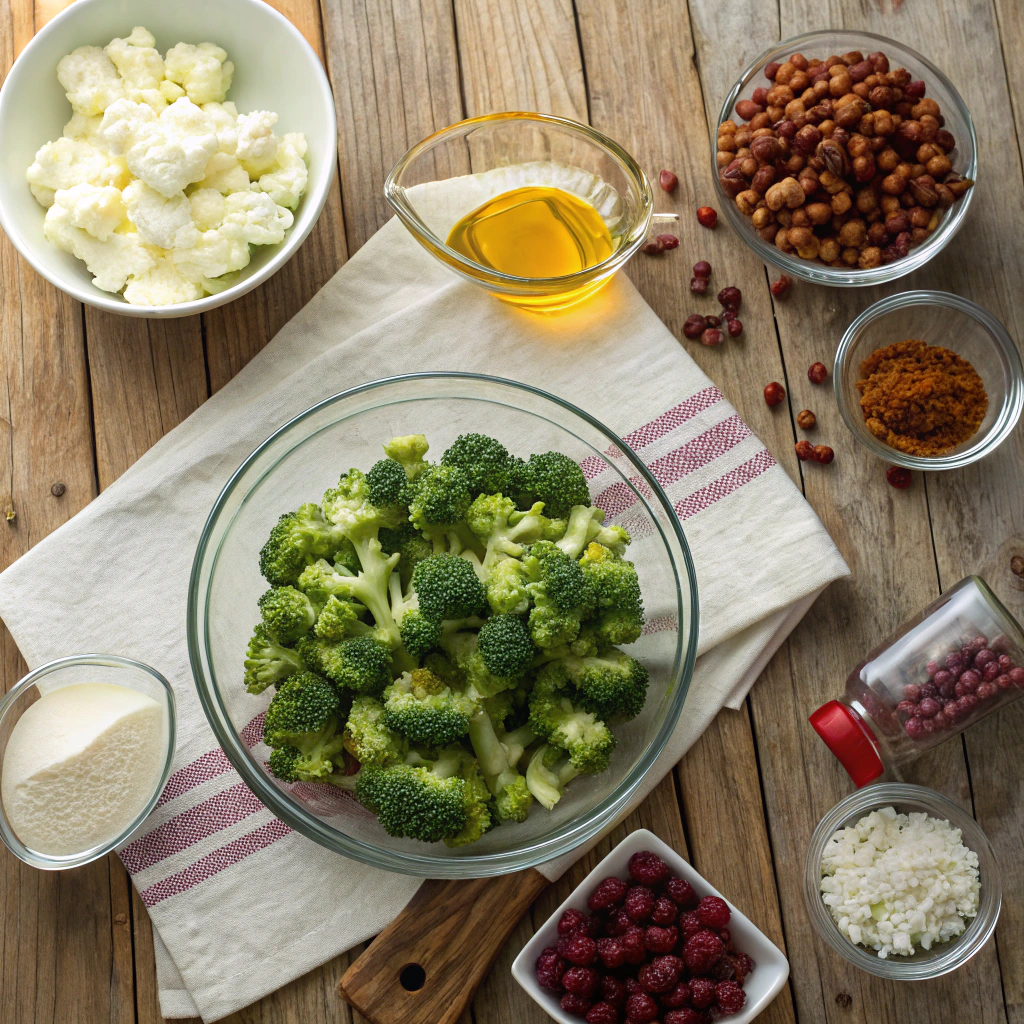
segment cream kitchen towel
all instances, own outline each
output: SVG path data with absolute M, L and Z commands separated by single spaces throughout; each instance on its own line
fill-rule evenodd
M 80 513 L 0 575 L 0 613 L 30 666 L 84 650 L 117 653 L 153 664 L 174 683 L 179 734 L 173 772 L 159 805 L 136 838 L 120 851 L 155 925 L 162 1013 L 215 1020 L 259 998 L 380 930 L 409 900 L 418 882 L 343 859 L 294 832 L 261 805 L 234 772 L 208 726 L 194 689 L 185 640 L 186 593 L 193 554 L 209 510 L 232 472 L 267 435 L 313 403 L 362 382 L 406 372 L 437 370 L 475 371 L 524 381 L 571 400 L 625 438 L 662 483 L 680 518 L 696 564 L 700 609 L 699 657 L 682 718 L 668 746 L 636 796 L 638 803 L 689 747 L 722 706 L 737 706 L 762 668 L 823 587 L 849 571 L 818 519 L 782 469 L 622 274 L 594 299 L 565 314 L 544 318 L 503 304 L 442 268 L 393 220 L 377 233 L 247 367 Z M 479 195 L 474 179 L 421 187 L 420 201 L 441 223 Z M 615 489 L 599 476 L 591 479 L 592 493 L 620 515 Z M 555 879 L 583 849 L 540 868 Z M 256 726 L 244 739 L 255 749 L 261 740 Z

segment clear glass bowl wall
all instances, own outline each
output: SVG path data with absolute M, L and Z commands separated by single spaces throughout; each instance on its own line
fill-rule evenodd
M 249 786 L 271 810 L 290 825 L 330 849 L 385 869 L 432 877 L 471 877 L 498 874 L 530 866 L 564 853 L 598 833 L 621 811 L 671 734 L 683 705 L 696 654 L 697 600 L 693 566 L 682 530 L 667 498 L 641 462 L 598 422 L 569 404 L 530 387 L 493 378 L 456 374 L 421 374 L 375 382 L 331 398 L 296 418 L 267 440 L 237 471 L 214 507 L 197 551 L 190 588 L 188 618 L 190 656 L 199 694 L 217 738 Z M 327 784 L 284 784 L 269 775 L 257 720 L 272 694 L 248 695 L 241 680 L 245 646 L 258 617 L 257 600 L 267 585 L 258 571 L 258 552 L 280 514 L 319 497 L 351 465 L 367 468 L 381 457 L 381 442 L 395 435 L 426 432 L 435 458 L 461 433 L 478 430 L 498 436 L 515 455 L 557 449 L 601 472 L 600 491 L 613 487 L 629 507 L 617 518 L 634 536 L 629 555 L 638 569 L 650 630 L 628 650 L 646 663 L 651 675 L 648 701 L 640 717 L 615 729 L 618 743 L 608 772 L 576 779 L 552 813 L 536 805 L 526 823 L 502 825 L 471 846 L 457 849 L 390 837 L 351 796 Z
M 953 134 L 957 145 L 949 155 L 954 172 L 977 181 L 977 140 L 970 112 L 951 81 L 923 55 L 899 42 L 873 33 L 839 30 L 828 30 L 795 36 L 765 50 L 748 65 L 728 93 L 715 126 L 711 144 L 712 175 L 719 204 L 729 224 L 760 259 L 801 280 L 838 287 L 855 287 L 879 284 L 897 279 L 922 266 L 943 250 L 962 225 L 977 186 L 972 188 L 947 211 L 935 232 L 922 244 L 911 249 L 907 257 L 869 269 L 836 268 L 788 254 L 762 240 L 719 183 L 716 159 L 717 126 L 731 118 L 742 124 L 734 115 L 735 103 L 741 99 L 750 98 L 755 88 L 770 85 L 763 73 L 764 67 L 772 61 L 785 62 L 792 53 L 800 52 L 809 58 L 824 58 L 857 50 L 865 53 L 883 51 L 888 57 L 891 68 L 905 67 L 914 79 L 926 82 L 928 97 L 936 100 L 945 119 L 945 128 Z

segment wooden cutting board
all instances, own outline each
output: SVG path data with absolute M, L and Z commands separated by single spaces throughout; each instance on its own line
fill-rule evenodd
M 550 882 L 537 871 L 529 870 L 492 878 L 465 880 L 426 880 L 403 911 L 350 966 L 339 983 L 340 995 L 373 1024 L 456 1024 L 511 933 L 534 900 Z

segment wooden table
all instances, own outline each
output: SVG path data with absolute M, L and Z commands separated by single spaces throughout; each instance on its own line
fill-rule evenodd
M 892 628 L 969 572 L 982 568 L 998 591 L 1024 590 L 1024 581 L 1010 575 L 1008 541 L 1024 536 L 1024 435 L 1021 430 L 982 463 L 895 491 L 885 484 L 883 465 L 855 444 L 842 425 L 830 393 L 807 382 L 806 367 L 817 359 L 830 363 L 842 330 L 857 312 L 884 293 L 918 286 L 949 289 L 983 303 L 1018 336 L 1024 328 L 1024 214 L 1021 151 L 1024 87 L 1012 56 L 1024 42 L 1024 4 L 1008 0 L 778 0 L 431 0 L 275 0 L 324 58 L 336 91 L 341 171 L 317 227 L 293 261 L 263 287 L 231 305 L 191 319 L 148 321 L 108 315 L 75 303 L 39 278 L 3 239 L 0 250 L 0 505 L 14 507 L 16 518 L 0 525 L 0 566 L 5 566 L 75 513 L 238 371 L 390 216 L 380 191 L 390 165 L 416 140 L 460 118 L 503 109 L 540 110 L 589 121 L 621 142 L 655 179 L 664 166 L 680 175 L 676 194 L 657 193 L 658 209 L 679 211 L 681 248 L 661 258 L 638 257 L 628 271 L 644 296 L 802 488 L 845 556 L 854 575 L 826 591 L 769 665 L 740 712 L 725 711 L 635 814 L 541 898 L 518 928 L 473 1004 L 475 1024 L 537 1024 L 548 1019 L 512 982 L 508 965 L 530 934 L 615 840 L 641 824 L 667 839 L 789 953 L 792 979 L 762 1019 L 767 1021 L 1024 1023 L 1024 805 L 1019 796 L 1024 703 L 989 719 L 928 757 L 915 776 L 973 810 L 1001 857 L 1005 901 L 997 935 L 965 970 L 931 984 L 894 985 L 857 973 L 816 940 L 804 909 L 801 872 L 808 836 L 823 813 L 853 787 L 806 722 L 807 713 L 840 690 L 849 668 Z M 963 232 L 928 268 L 886 289 L 838 291 L 797 284 L 786 301 L 772 303 L 765 269 L 724 225 L 711 233 L 696 224 L 693 208 L 713 201 L 707 135 L 725 91 L 747 61 L 773 40 L 828 27 L 864 28 L 898 39 L 928 54 L 954 81 L 977 120 L 982 180 Z M 0 863 L 0 1021 L 148 1024 L 159 1020 L 150 924 L 116 857 L 64 874 L 36 873 L 5 853 Z M 744 291 L 744 339 L 712 351 L 682 339 L 691 262 L 710 259 L 716 288 L 734 282 Z M 334 987 L 356 950 L 309 974 L 230 1020 L 306 1024 L 351 1020 Z M 0 71 L 64 1 L 0 0 Z M 837 450 L 830 468 L 797 463 L 793 415 L 806 406 L 818 413 L 818 436 Z M 26 671 L 8 633 L 2 631 L 0 657 L 6 688 Z M 769 380 L 785 381 L 790 403 L 772 412 L 760 395 Z

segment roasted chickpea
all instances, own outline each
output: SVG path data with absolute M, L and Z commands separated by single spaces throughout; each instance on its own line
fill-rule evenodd
M 872 246 L 864 249 L 860 254 L 858 260 L 858 266 L 862 269 L 868 269 L 876 267 L 880 265 L 882 261 L 882 252 L 880 247 Z
M 849 192 L 843 191 L 832 196 L 830 206 L 833 213 L 840 216 L 848 212 L 853 205 L 853 201 Z

